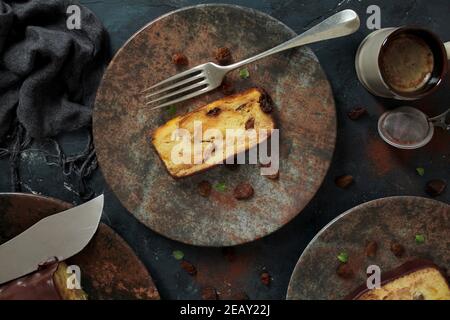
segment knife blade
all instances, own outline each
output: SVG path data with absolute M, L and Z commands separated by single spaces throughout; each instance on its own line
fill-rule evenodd
M 35 271 L 39 268 L 39 265 L 55 257 L 62 261 L 80 252 L 90 241 L 94 235 L 98 227 L 103 210 L 104 200 L 104 196 L 102 195 L 94 199 L 81 205 L 59 213 L 47 217 L 41 220 L 14 238 L 0 246 L 0 285 L 26 275 Z

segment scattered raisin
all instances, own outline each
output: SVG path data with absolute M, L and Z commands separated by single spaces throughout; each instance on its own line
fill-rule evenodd
M 240 183 L 234 190 L 234 197 L 239 200 L 243 200 L 251 198 L 254 194 L 254 190 L 252 186 L 248 183 Z
M 436 197 L 442 194 L 445 190 L 447 186 L 446 182 L 442 180 L 438 179 L 436 179 L 428 182 L 426 186 L 426 193 L 432 197 Z
M 358 107 L 353 109 L 349 112 L 348 113 L 348 117 L 352 120 L 357 120 L 361 118 L 362 117 L 367 114 L 367 110 L 365 108 L 361 107 Z
M 253 129 L 254 129 L 255 121 L 255 119 L 253 118 L 249 118 L 245 124 L 245 128 L 246 130 Z
M 231 52 L 228 48 L 224 47 L 222 47 L 217 49 L 215 54 L 215 58 L 220 65 L 226 65 L 231 63 L 232 61 L 232 57 Z
M 218 300 L 218 295 L 216 289 L 212 287 L 203 287 L 201 295 L 203 300 Z
M 212 185 L 207 181 L 201 181 L 198 185 L 198 190 L 199 194 L 203 197 L 209 197 L 210 194 L 212 189 Z
M 220 89 L 224 95 L 228 96 L 229 95 L 233 94 L 235 91 L 234 85 L 233 82 L 226 77 L 222 83 Z
M 194 276 L 197 274 L 197 271 L 194 265 L 189 262 L 185 260 L 184 260 L 180 262 L 180 264 L 181 268 L 185 270 L 189 275 Z
M 403 256 L 405 252 L 405 248 L 400 244 L 396 242 L 395 242 L 391 244 L 390 249 L 393 254 L 397 257 L 399 258 Z
M 271 278 L 270 274 L 266 271 L 265 271 L 261 273 L 260 277 L 261 283 L 265 285 L 265 286 L 269 286 L 271 282 L 272 279 Z
M 344 279 L 349 279 L 353 277 L 354 275 L 354 273 L 352 269 L 349 265 L 350 264 L 340 264 L 337 269 L 336 272 L 338 276 Z
M 340 176 L 335 179 L 335 184 L 340 188 L 346 189 L 347 188 L 351 185 L 352 185 L 354 181 L 353 176 L 349 175 L 342 175 L 344 176 Z
M 172 57 L 172 62 L 177 66 L 184 66 L 188 65 L 188 60 L 186 56 L 182 53 L 175 53 Z
M 261 95 L 259 102 L 261 108 L 263 112 L 267 113 L 271 113 L 273 110 L 273 102 L 270 96 L 265 92 Z
M 215 117 L 219 115 L 221 111 L 221 109 L 217 107 L 216 107 L 212 109 L 207 112 L 207 116 Z
M 365 252 L 367 257 L 375 257 L 376 254 L 378 249 L 378 245 L 377 242 L 373 241 L 369 241 L 366 246 Z

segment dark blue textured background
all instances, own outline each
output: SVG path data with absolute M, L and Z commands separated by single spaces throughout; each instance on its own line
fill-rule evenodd
M 199 273 L 211 274 L 211 285 L 218 281 L 226 281 L 214 276 L 214 266 L 221 265 L 234 271 L 238 277 L 230 286 L 238 286 L 252 299 L 284 299 L 290 276 L 296 262 L 306 245 L 321 228 L 336 216 L 358 204 L 377 198 L 394 195 L 414 195 L 425 196 L 424 187 L 427 180 L 440 177 L 450 183 L 450 136 L 439 132 L 435 138 L 441 141 L 416 151 L 398 151 L 377 143 L 376 128 L 377 119 L 386 107 L 401 106 L 403 102 L 375 99 L 358 83 L 354 69 L 354 56 L 358 45 L 370 31 L 365 27 L 367 5 L 376 4 L 381 7 L 382 27 L 416 24 L 434 30 L 443 40 L 450 40 L 450 26 L 449 22 L 450 5 L 447 0 L 405 0 L 399 1 L 377 0 L 309 0 L 270 1 L 249 0 L 225 2 L 254 8 L 272 15 L 299 33 L 337 11 L 348 8 L 356 10 L 361 15 L 362 25 L 361 30 L 352 36 L 311 46 L 321 62 L 332 84 L 336 102 L 338 119 L 338 139 L 334 160 L 322 187 L 307 208 L 292 222 L 274 234 L 253 243 L 236 248 L 237 259 L 249 259 L 247 270 L 232 269 L 238 262 L 227 262 L 221 249 L 198 248 L 177 243 L 155 234 L 142 225 L 123 208 L 104 182 L 99 169 L 88 183 L 98 194 L 105 190 L 107 203 L 103 220 L 114 228 L 134 249 L 152 274 L 163 298 L 168 299 L 200 298 L 202 283 L 186 274 L 172 256 L 172 250 L 182 250 L 193 265 L 201 265 Z M 181 0 L 165 1 L 143 0 L 93 0 L 81 2 L 94 11 L 103 22 L 110 34 L 112 50 L 116 51 L 130 36 L 153 19 L 167 12 L 186 6 L 208 2 Z M 74 182 L 65 180 L 59 167 L 48 167 L 40 150 L 22 153 L 21 162 L 22 191 L 39 193 L 79 204 L 80 199 L 70 186 Z M 413 104 L 422 108 L 431 116 L 437 114 L 450 106 L 449 80 L 431 97 Z M 77 152 L 84 148 L 86 132 L 78 132 L 58 137 L 67 153 Z M 0 192 L 6 192 L 11 190 L 7 160 L 0 160 Z M 355 177 L 355 184 L 348 190 L 338 189 L 334 183 L 334 177 L 348 173 Z M 355 122 L 348 120 L 346 113 L 357 105 L 368 108 L 369 116 Z M 273 277 L 272 285 L 268 288 L 260 283 L 259 274 L 265 267 Z M 450 204 L 450 190 L 437 199 Z M 424 167 L 426 172 L 424 178 L 416 174 L 415 167 Z M 381 167 L 387 156 L 390 168 Z

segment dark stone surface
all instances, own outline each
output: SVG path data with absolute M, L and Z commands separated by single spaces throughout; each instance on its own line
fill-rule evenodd
M 105 184 L 99 170 L 88 183 L 97 193 L 106 192 L 106 208 L 103 220 L 114 228 L 135 250 L 153 276 L 163 299 L 201 298 L 202 287 L 211 286 L 225 289 L 231 286 L 234 291 L 244 291 L 252 299 L 284 299 L 291 273 L 302 251 L 315 234 L 334 217 L 354 206 L 369 200 L 392 195 L 412 195 L 425 196 L 425 185 L 428 180 L 440 178 L 450 182 L 450 136 L 439 129 L 430 145 L 416 151 L 399 151 L 385 145 L 378 137 L 376 131 L 377 119 L 386 108 L 404 105 L 401 101 L 376 99 L 367 92 L 357 80 L 354 68 L 354 55 L 358 45 L 370 31 L 365 27 L 367 5 L 378 4 L 381 8 L 382 27 L 410 24 L 420 25 L 431 29 L 445 40 L 450 40 L 450 26 L 448 22 L 448 0 L 364 1 L 353 0 L 293 1 L 247 1 L 227 1 L 227 2 L 252 7 L 273 15 L 299 33 L 337 11 L 347 8 L 355 9 L 363 19 L 360 31 L 349 37 L 330 41 L 311 46 L 319 59 L 332 84 L 337 106 L 338 122 L 338 141 L 332 166 L 319 192 L 302 214 L 276 233 L 256 242 L 235 248 L 235 259 L 227 259 L 221 249 L 198 248 L 177 243 L 155 234 L 142 225 L 124 209 Z M 81 1 L 94 11 L 104 23 L 110 34 L 113 50 L 117 50 L 130 36 L 148 22 L 162 14 L 185 6 L 205 2 L 201 1 L 162 1 L 142 0 L 128 1 Z M 43 156 L 43 150 L 54 152 L 35 143 L 34 149 L 22 154 L 20 171 L 23 191 L 40 193 L 75 203 L 80 203 L 79 195 L 69 190 L 76 181 L 66 180 L 59 167 L 48 167 Z M 407 104 L 419 107 L 430 115 L 436 115 L 449 107 L 450 95 L 450 86 L 448 78 L 443 86 L 432 96 L 425 100 Z M 66 135 L 60 139 L 67 154 L 80 151 L 85 147 L 85 131 Z M 180 268 L 179 262 L 172 257 L 172 250 L 182 250 L 186 258 L 197 267 L 198 273 L 194 279 Z M 0 191 L 10 191 L 8 160 L 0 160 Z M 334 183 L 335 176 L 351 174 L 356 182 L 347 190 L 337 188 Z M 347 112 L 358 106 L 367 107 L 369 115 L 355 121 L 348 119 Z M 268 270 L 273 279 L 269 288 L 260 282 L 260 276 L 264 268 Z M 450 194 L 449 189 L 437 199 L 449 203 Z M 417 167 L 425 167 L 425 174 L 422 178 L 415 172 Z

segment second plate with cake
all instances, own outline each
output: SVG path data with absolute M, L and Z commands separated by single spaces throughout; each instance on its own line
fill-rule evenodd
M 296 266 L 289 284 L 287 299 L 312 300 L 360 299 L 365 300 L 404 300 L 421 299 L 430 300 L 450 298 L 450 291 L 447 280 L 446 270 L 450 265 L 449 247 L 450 241 L 448 235 L 450 216 L 450 205 L 426 198 L 403 196 L 374 200 L 358 206 L 342 214 L 321 230 L 305 249 Z M 379 289 L 369 290 L 368 286 L 376 285 L 376 272 L 379 276 Z M 371 277 L 368 281 L 368 273 Z

